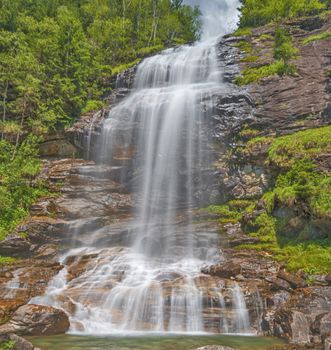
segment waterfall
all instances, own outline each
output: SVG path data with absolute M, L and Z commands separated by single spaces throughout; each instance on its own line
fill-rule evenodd
M 134 193 L 136 206 L 133 220 L 128 225 L 128 241 L 101 247 L 93 243 L 101 233 L 107 234 L 107 229 L 90 233 L 91 246 L 69 250 L 62 259 L 64 265 L 71 256 L 87 257 L 88 261 L 82 274 L 71 279 L 65 268 L 51 283 L 44 297 L 35 298 L 32 302 L 56 305 L 68 311 L 67 305 L 71 305 L 71 331 L 96 334 L 110 334 L 118 332 L 152 331 L 157 332 L 183 332 L 194 333 L 208 331 L 203 310 L 213 289 L 219 299 L 220 312 L 216 316 L 214 330 L 228 332 L 230 326 L 225 316 L 227 307 L 216 285 L 204 286 L 200 279 L 202 266 L 219 261 L 218 232 L 207 232 L 193 224 L 192 211 L 203 202 L 209 183 L 213 181 L 210 170 L 213 160 L 210 144 L 210 130 L 208 130 L 209 104 L 213 96 L 225 92 L 228 86 L 222 82 L 222 73 L 218 65 L 217 52 L 218 36 L 232 30 L 238 18 L 238 2 L 234 0 L 203 0 L 202 4 L 204 31 L 201 41 L 192 46 L 185 46 L 167 50 L 155 56 L 145 59 L 138 67 L 133 90 L 130 95 L 111 110 L 102 131 L 98 161 L 123 168 L 121 179 Z M 236 323 L 233 332 L 246 332 L 249 326 L 248 314 L 243 296 L 238 285 L 233 285 L 229 288 L 236 311 Z M 186 1 L 194 5 L 198 1 Z

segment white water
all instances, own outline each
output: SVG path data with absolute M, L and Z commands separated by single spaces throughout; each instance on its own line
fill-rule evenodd
M 222 73 L 219 68 L 216 54 L 217 36 L 232 30 L 238 16 L 236 0 L 203 0 L 204 26 L 203 40 L 195 45 L 171 49 L 143 61 L 138 68 L 133 92 L 113 109 L 104 125 L 101 156 L 112 164 L 120 162 L 130 154 L 134 154 L 135 166 L 137 173 L 135 186 L 137 203 L 134 223 L 132 224 L 133 240 L 129 248 L 97 248 L 89 247 L 69 251 L 65 256 L 97 253 L 97 258 L 87 265 L 86 272 L 69 282 L 65 268 L 51 283 L 45 297 L 35 299 L 31 302 L 51 304 L 65 309 L 63 299 L 59 301 L 58 295 L 64 296 L 76 307 L 71 316 L 72 331 L 96 334 L 140 331 L 197 333 L 207 331 L 203 311 L 203 303 L 207 299 L 206 288 L 199 281 L 201 267 L 220 260 L 217 234 L 197 230 L 193 224 L 190 209 L 198 205 L 208 179 L 202 172 L 212 162 L 208 150 L 208 133 L 205 127 L 206 122 L 205 104 L 212 96 L 226 91 L 226 85 L 222 83 Z M 249 321 L 244 299 L 238 285 L 234 284 L 232 296 L 236 317 L 231 332 L 247 333 Z M 225 317 L 226 309 L 221 287 L 211 286 L 219 297 L 220 314 L 218 324 L 227 333 L 230 327 Z

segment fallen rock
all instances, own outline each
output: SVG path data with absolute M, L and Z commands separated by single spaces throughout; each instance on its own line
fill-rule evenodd
M 298 288 L 303 288 L 307 286 L 307 284 L 303 279 L 298 276 L 282 271 L 280 271 L 279 273 L 278 271 L 277 277 L 287 282 L 291 285 L 291 287 L 295 289 Z
M 281 290 L 292 291 L 291 285 L 286 281 L 282 279 L 273 276 L 269 277 L 269 276 L 265 278 L 266 281 L 272 284 L 272 289 L 275 290 Z
M 281 337 L 289 339 L 291 343 L 298 344 L 306 344 L 310 343 L 310 326 L 309 321 L 306 315 L 299 311 L 289 310 L 282 308 L 275 313 L 274 322 L 274 331 L 275 335 Z
M 0 327 L 0 334 L 16 333 L 22 335 L 34 335 L 38 336 L 45 335 L 51 335 L 62 334 L 68 331 L 70 325 L 68 317 L 64 311 L 48 306 L 28 304 L 17 309 L 8 323 Z
M 326 339 L 325 338 L 324 345 L 324 350 L 331 350 L 331 337 L 330 337 Z
M 328 284 L 329 285 L 331 286 L 331 273 L 327 274 L 329 275 L 326 275 L 325 280 Z
M 202 270 L 201 272 L 209 275 L 229 279 L 236 276 L 241 274 L 241 268 L 240 264 L 235 262 L 236 261 L 230 261 L 223 264 L 219 264 L 210 266 Z

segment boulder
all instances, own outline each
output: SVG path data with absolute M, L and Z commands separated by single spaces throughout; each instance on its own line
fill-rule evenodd
M 286 281 L 282 279 L 273 276 L 269 276 L 265 278 L 266 281 L 272 284 L 272 289 L 275 290 L 281 290 L 292 291 L 291 285 Z
M 331 286 L 331 273 L 327 274 L 329 275 L 326 275 L 325 280 L 328 284 L 329 285 Z
M 301 278 L 300 277 L 290 273 L 288 273 L 284 271 L 280 271 L 279 273 L 278 271 L 277 277 L 287 282 L 291 285 L 291 287 L 295 289 L 298 288 L 303 288 L 307 286 L 307 283 Z
M 326 339 L 325 338 L 324 345 L 324 350 L 331 350 L 331 337 L 330 337 Z
M 282 308 L 275 313 L 274 322 L 274 331 L 275 335 L 281 337 L 289 339 L 291 343 L 298 344 L 306 344 L 310 343 L 310 326 L 309 321 L 306 315 L 301 312 L 293 310 Z
M 28 304 L 17 309 L 8 323 L 0 327 L 0 334 L 16 333 L 22 335 L 40 336 L 62 334 L 68 331 L 70 325 L 68 317 L 64 311 L 48 306 Z
M 210 266 L 202 270 L 201 272 L 209 275 L 229 279 L 236 276 L 241 274 L 241 266 L 239 262 L 238 263 L 234 261 L 229 261 L 223 264 L 219 264 Z

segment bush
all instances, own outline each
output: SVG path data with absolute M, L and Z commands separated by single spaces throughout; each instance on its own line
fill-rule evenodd
M 35 176 L 39 173 L 41 166 L 40 160 L 38 158 L 38 138 L 31 135 L 17 148 L 5 140 L 0 140 L 0 240 L 5 238 L 6 234 L 12 230 L 28 215 L 30 206 L 38 197 L 47 193 L 42 183 L 34 180 Z

